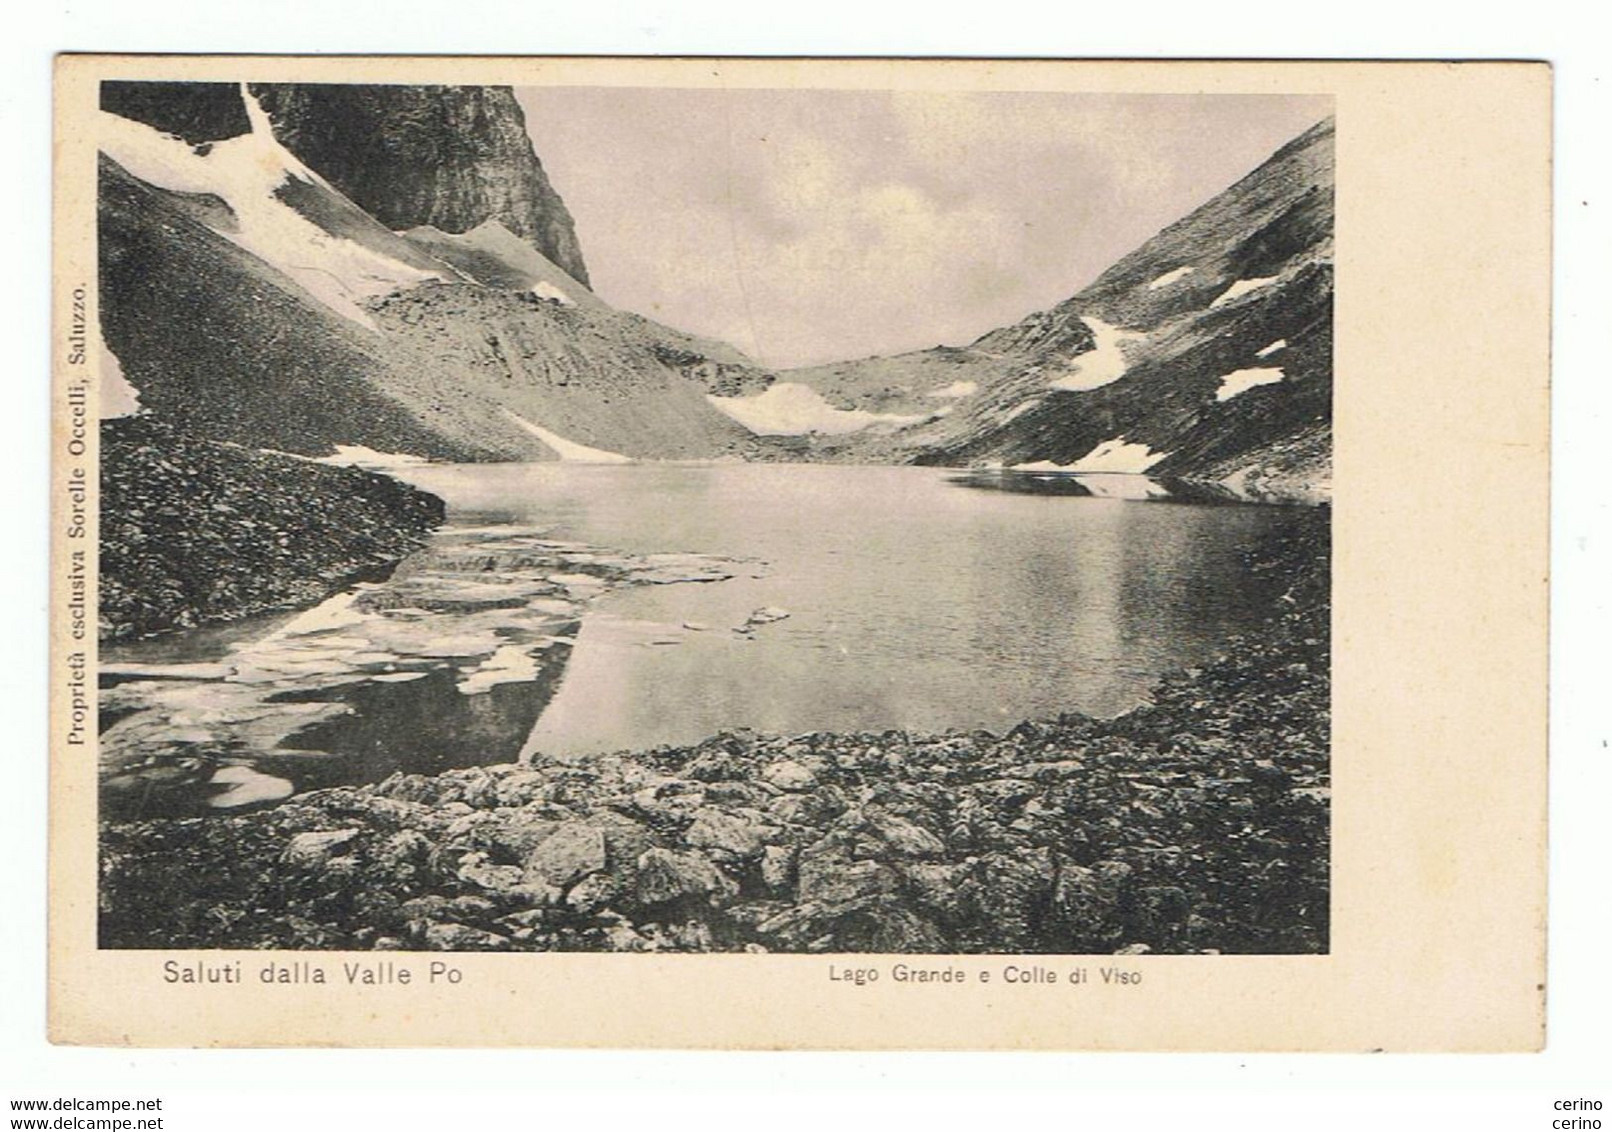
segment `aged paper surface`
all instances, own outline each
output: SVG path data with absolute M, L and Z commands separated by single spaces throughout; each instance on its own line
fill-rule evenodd
M 1532 1049 L 1543 1043 L 1546 420 L 1548 374 L 1549 70 L 1535 65 L 162 58 L 63 57 L 58 70 L 51 1013 L 56 1041 L 140 1045 L 501 1045 L 1166 1049 Z M 741 570 L 696 546 L 519 543 L 519 553 L 558 556 L 522 605 L 559 622 L 493 621 L 495 648 L 386 637 L 312 589 L 279 600 L 346 619 L 272 628 L 203 657 L 190 616 L 151 623 L 157 588 L 135 591 L 101 658 L 97 417 L 130 386 L 146 419 L 183 418 L 188 436 L 132 434 L 136 454 L 182 443 L 321 455 L 347 445 L 450 462 L 552 460 L 583 465 L 738 455 L 748 463 L 912 464 L 905 437 L 934 436 L 932 464 L 974 469 L 966 486 L 1085 496 L 1131 493 L 1142 471 L 1176 472 L 1153 490 L 1190 504 L 1192 483 L 1215 478 L 1261 489 L 1234 514 L 1266 516 L 1298 444 L 1284 433 L 1252 476 L 1180 453 L 1236 435 L 1166 434 L 1131 403 L 1103 401 L 1109 433 L 1045 453 L 1011 430 L 982 440 L 877 388 L 751 375 L 879 352 L 774 351 L 756 367 L 700 339 L 656 339 L 650 351 L 757 439 L 739 452 L 666 447 L 656 421 L 509 402 L 478 418 L 469 377 L 428 391 L 382 375 L 389 400 L 366 401 L 331 342 L 366 358 L 440 312 L 411 302 L 522 303 L 551 325 L 598 316 L 580 279 L 590 239 L 521 228 L 505 198 L 502 229 L 475 228 L 438 182 L 430 215 L 386 215 L 398 200 L 341 163 L 366 137 L 314 130 L 285 83 L 515 88 L 532 118 L 544 95 L 663 91 L 667 130 L 692 94 L 766 94 L 781 107 L 896 92 L 941 146 L 988 94 L 1013 100 L 1008 122 L 1050 103 L 1081 108 L 1108 153 L 1123 151 L 1138 100 L 1318 110 L 1336 122 L 1336 297 L 1330 206 L 1276 165 L 1275 209 L 1252 235 L 1212 216 L 1243 256 L 1197 305 L 1149 313 L 1207 269 L 1124 258 L 1158 223 L 1090 267 L 1141 262 L 1145 276 L 1091 284 L 1079 319 L 987 334 L 970 348 L 980 376 L 904 392 L 968 407 L 980 389 L 1037 392 L 1013 417 L 1131 387 L 1181 339 L 1205 349 L 1203 407 L 1274 405 L 1326 370 L 1331 543 L 1331 723 L 1318 768 L 1276 748 L 1223 776 L 1236 790 L 1215 899 L 1199 899 L 1198 857 L 1124 829 L 1200 837 L 1219 804 L 1188 760 L 1133 774 L 1130 761 L 1223 750 L 1180 738 L 1075 724 L 1009 731 L 1032 707 L 996 730 L 1042 746 L 1020 769 L 948 717 L 910 727 L 954 740 L 891 740 L 917 770 L 824 737 L 885 727 L 831 724 L 786 747 L 745 738 L 646 780 L 636 759 L 597 760 L 582 750 L 657 746 L 660 731 L 579 733 L 574 718 L 632 719 L 614 667 L 579 701 L 591 670 L 565 616 L 603 581 L 670 593 Z M 543 683 L 538 640 L 577 650 L 516 771 L 471 795 L 463 774 L 389 763 L 402 786 L 284 768 L 290 758 L 454 739 L 492 715 L 531 728 L 503 689 Z M 492 512 L 461 503 L 421 561 L 359 591 L 376 625 L 440 612 L 444 584 L 465 637 L 503 604 L 472 598 L 451 563 L 510 552 L 464 518 Z M 337 706 L 319 663 L 285 639 L 345 633 L 344 666 L 383 690 L 448 681 L 352 741 L 364 697 Z M 216 395 L 278 341 L 317 323 L 314 382 L 276 408 Z M 1214 347 L 1262 327 L 1259 303 L 1301 303 L 1318 271 L 1326 277 L 1325 355 L 1282 337 Z M 137 286 L 171 248 L 193 257 L 195 321 L 153 322 Z M 134 83 L 241 84 L 242 128 L 215 130 Z M 1085 855 L 1058 825 L 1109 775 L 1128 784 L 1118 832 Z M 759 604 L 723 638 L 755 658 L 812 611 Z M 340 875 L 383 859 L 370 843 L 411 856 L 389 906 L 352 905 L 388 885 Z M 119 532 L 194 496 L 188 488 L 146 498 L 120 482 Z M 707 627 L 690 617 L 629 644 L 699 657 Z M 259 908 L 234 885 L 258 861 L 275 874 L 260 892 L 318 891 L 294 908 Z M 1023 372 L 990 368 L 1042 334 L 1074 335 Z M 877 172 L 869 200 L 909 223 L 922 206 Z M 474 339 L 475 358 L 542 354 L 507 329 Z M 528 843 L 476 842 L 477 811 L 507 830 L 520 809 Z M 795 164 L 788 195 L 808 199 L 833 153 Z M 213 301 L 231 287 L 242 328 L 234 350 Z M 326 729 L 272 730 L 295 703 Z M 441 331 L 511 325 L 457 310 Z M 368 827 L 377 814 L 407 811 L 423 830 Z M 1160 791 L 1178 790 L 1193 821 L 1174 827 Z M 441 492 L 444 472 L 393 467 L 399 476 Z M 1103 720 L 1134 704 L 1122 700 L 1069 705 Z M 491 136 L 472 114 L 435 137 Z M 587 795 L 591 774 L 622 792 L 619 806 Z M 1275 678 L 1255 695 L 1277 717 L 1285 691 Z M 124 381 L 98 336 L 117 326 Z M 945 777 L 965 752 L 995 770 Z M 178 393 L 143 383 L 192 369 Z M 114 270 L 123 311 L 100 309 Z M 805 399 L 813 426 L 779 426 Z M 265 324 L 291 294 L 301 314 Z M 526 274 L 488 276 L 489 255 Z M 503 172 L 480 191 L 513 198 Z M 215 854 L 237 828 L 241 858 Z

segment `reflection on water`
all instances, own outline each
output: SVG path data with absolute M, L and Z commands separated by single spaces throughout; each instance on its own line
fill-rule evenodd
M 1226 636 L 1255 624 L 1268 600 L 1245 575 L 1240 554 L 1264 533 L 1293 519 L 1285 508 L 1203 505 L 1173 485 L 1129 477 L 789 465 L 651 465 L 616 467 L 543 464 L 412 467 L 401 474 L 448 501 L 450 526 L 385 581 L 362 584 L 308 611 L 120 646 L 103 663 L 103 804 L 109 815 L 196 812 L 271 802 L 297 789 L 511 759 L 522 750 L 564 755 L 696 741 L 724 728 L 769 731 L 995 728 L 1068 710 L 1109 715 L 1138 704 L 1162 670 L 1204 658 Z
M 1251 497 L 1242 496 L 1223 486 L 1139 475 L 1112 473 L 1080 473 L 991 468 L 967 470 L 947 477 L 947 482 L 970 488 L 1036 495 L 1076 496 L 1144 502 L 1170 502 L 1206 505 L 1231 505 L 1257 501 Z
M 763 731 L 1002 728 L 1019 720 L 1069 710 L 1110 715 L 1140 703 L 1162 670 L 1206 656 L 1221 639 L 1256 622 L 1266 601 L 1245 576 L 1240 554 L 1264 531 L 1293 517 L 1282 509 L 1244 506 L 1139 506 L 1127 499 L 1158 498 L 1140 477 L 1086 476 L 1079 495 L 1047 499 L 1048 492 L 959 490 L 958 473 L 941 469 L 781 465 L 597 467 L 529 466 L 421 469 L 410 478 L 483 520 L 530 522 L 546 516 L 563 536 L 638 551 L 663 548 L 763 559 L 766 577 L 738 576 L 717 586 L 614 592 L 586 617 L 561 685 L 535 727 L 528 749 L 563 755 L 696 740 L 741 725 Z M 787 610 L 789 618 L 737 632 L 755 610 Z M 1013 474 L 985 473 L 1001 485 L 1017 482 Z
M 395 770 L 425 773 L 513 759 L 553 691 L 588 604 L 613 586 L 719 581 L 740 565 L 672 555 L 630 557 L 552 540 L 528 528 L 502 524 L 488 528 L 449 526 L 384 581 L 359 584 L 301 613 L 121 645 L 101 660 L 102 804 L 106 816 L 192 813 L 274 801 L 299 789 L 383 778 Z

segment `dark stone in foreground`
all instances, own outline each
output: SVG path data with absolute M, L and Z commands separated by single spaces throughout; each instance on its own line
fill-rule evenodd
M 689 951 L 1165 953 L 1314 953 L 1328 948 L 1328 516 L 1323 509 L 1299 533 L 1249 564 L 1290 581 L 1267 631 L 1232 641 L 1220 660 L 1164 680 L 1151 704 L 1108 722 L 1075 715 L 1019 725 L 1007 734 L 720 735 L 696 747 L 467 769 L 307 793 L 270 810 L 229 818 L 152 821 L 103 828 L 100 943 L 106 947 Z
M 426 535 L 443 520 L 443 505 L 437 498 L 382 475 L 194 438 L 149 419 L 138 417 L 103 422 L 101 438 L 100 631 L 103 641 L 155 633 L 318 601 L 357 577 L 387 568 L 423 543 Z

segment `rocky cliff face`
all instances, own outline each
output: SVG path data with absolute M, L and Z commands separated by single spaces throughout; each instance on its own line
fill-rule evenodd
M 464 233 L 492 219 L 528 241 L 580 283 L 588 283 L 587 271 L 569 212 L 549 182 L 527 134 L 524 115 L 511 90 L 503 87 L 258 84 L 251 88 L 269 114 L 282 143 L 348 197 L 394 231 L 428 225 L 448 233 Z
M 588 283 L 587 271 L 570 213 L 551 185 L 527 135 L 524 115 L 511 90 L 502 87 L 315 84 L 250 84 L 249 91 L 269 114 L 275 137 L 312 170 L 391 230 L 428 225 L 457 235 L 492 220 L 525 240 L 579 282 Z M 100 108 L 201 145 L 244 135 L 253 129 L 237 83 L 103 82 Z
M 99 105 L 103 111 L 152 126 L 160 131 L 178 136 L 193 146 L 247 134 L 252 129 L 236 83 L 207 83 L 107 81 L 100 84 Z

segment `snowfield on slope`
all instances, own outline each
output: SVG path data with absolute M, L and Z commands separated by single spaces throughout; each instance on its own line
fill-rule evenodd
M 710 404 L 757 435 L 844 435 L 861 431 L 875 425 L 902 427 L 930 419 L 934 414 L 908 416 L 839 409 L 830 404 L 814 389 L 802 383 L 777 382 L 758 395 L 728 398 L 706 395 Z
M 1070 470 L 1080 472 L 1104 472 L 1142 474 L 1167 456 L 1167 452 L 1154 452 L 1147 444 L 1126 442 L 1122 436 L 1103 442 L 1069 466 Z
M 1054 389 L 1070 391 L 1085 391 L 1101 387 L 1119 379 L 1126 371 L 1126 361 L 1123 348 L 1124 343 L 1140 339 L 1142 334 L 1113 326 L 1095 317 L 1082 315 L 1081 319 L 1091 330 L 1096 343 L 1092 349 L 1072 359 L 1069 370 L 1049 382 Z
M 138 391 L 127 379 L 116 356 L 103 344 L 100 349 L 100 418 L 104 420 L 135 415 L 142 410 Z
M 1156 290 L 1171 286 L 1196 270 L 1191 266 L 1182 266 L 1156 277 L 1147 284 L 1148 290 Z
M 1285 377 L 1283 369 L 1278 367 L 1262 367 L 1236 370 L 1223 376 L 1216 394 L 1216 402 L 1225 402 L 1257 386 L 1277 383 L 1283 381 Z
M 1121 437 L 1105 441 L 1077 460 L 1068 464 L 1057 464 L 1046 460 L 1013 465 L 1011 470 L 1073 473 L 1106 473 L 1139 475 L 1166 457 L 1168 453 L 1155 453 L 1146 444 L 1125 442 Z
M 100 149 L 132 175 L 151 185 L 174 192 L 217 196 L 232 212 L 236 224 L 208 227 L 285 275 L 329 309 L 371 330 L 376 326 L 360 305 L 361 301 L 428 280 L 449 280 L 452 275 L 423 270 L 326 231 L 277 196 L 277 191 L 292 178 L 316 185 L 337 197 L 341 195 L 281 145 L 273 135 L 268 116 L 242 84 L 242 96 L 252 128 L 250 133 L 212 143 L 203 154 L 179 138 L 147 125 L 103 111 L 98 119 Z
M 340 466 L 353 466 L 366 469 L 382 469 L 420 466 L 429 463 L 426 458 L 411 454 L 382 452 L 360 445 L 344 445 L 338 444 L 334 455 L 315 458 L 312 462 Z
M 547 281 L 540 281 L 531 288 L 531 292 L 538 297 L 547 300 L 566 306 L 574 305 L 574 300 L 568 295 L 553 284 Z
M 1210 303 L 1211 310 L 1230 303 L 1246 294 L 1263 288 L 1278 281 L 1281 276 L 1272 276 L 1247 279 L 1235 281 L 1223 292 Z
M 534 435 L 557 454 L 561 462 L 595 464 L 626 464 L 634 462 L 633 458 L 625 455 L 591 447 L 569 440 L 506 409 L 505 414 L 522 428 Z

